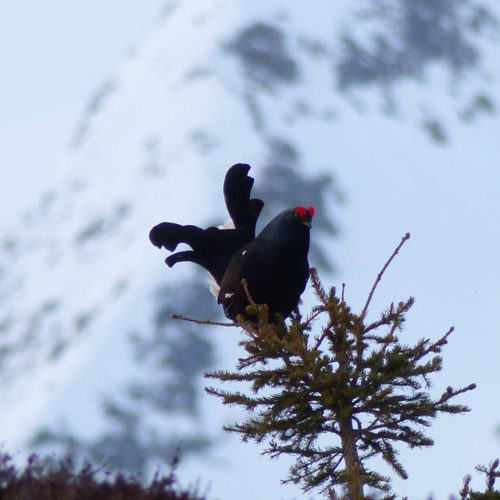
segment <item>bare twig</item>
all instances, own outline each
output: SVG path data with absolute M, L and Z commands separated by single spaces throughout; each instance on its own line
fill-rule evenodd
M 370 303 L 373 297 L 376 288 L 382 277 L 384 273 L 403 245 L 410 237 L 410 233 L 406 233 L 405 235 L 390 257 L 386 262 L 381 270 L 378 274 L 376 279 L 371 289 L 368 297 L 360 316 L 360 320 L 363 321 L 368 309 Z
M 251 295 L 248 288 L 248 284 L 246 279 L 244 278 L 242 278 L 241 282 L 246 295 L 248 300 L 251 305 L 255 306 L 256 304 Z
M 326 327 L 324 327 L 322 333 L 320 337 L 316 339 L 316 344 L 315 342 L 314 350 L 317 350 L 320 346 L 328 334 L 333 325 L 331 321 L 330 321 Z
M 198 324 L 204 324 L 218 326 L 231 327 L 235 327 L 242 326 L 237 323 L 233 322 L 232 323 L 218 322 L 206 320 L 201 320 L 184 316 L 182 315 L 176 314 L 172 314 L 171 318 L 175 319 L 187 321 L 192 322 Z
M 451 387 L 448 387 L 446 391 L 442 395 L 440 399 L 435 403 L 435 407 L 446 402 L 457 395 L 461 394 L 465 392 L 473 390 L 476 388 L 476 384 L 472 382 L 472 384 L 454 391 Z
M 306 317 L 305 324 L 309 324 L 313 322 L 316 318 L 326 311 L 326 308 L 322 306 L 313 309 L 313 311 Z
M 421 359 L 426 356 L 430 353 L 432 352 L 436 353 L 439 352 L 439 348 L 446 344 L 448 336 L 454 331 L 454 327 L 453 326 L 449 328 L 449 329 L 442 337 L 435 342 L 429 345 L 429 347 L 423 351 L 422 352 L 418 357 L 417 359 Z M 429 341 L 429 339 L 426 340 Z

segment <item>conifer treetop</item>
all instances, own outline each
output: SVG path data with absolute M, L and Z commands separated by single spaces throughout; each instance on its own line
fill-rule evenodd
M 372 458 L 381 457 L 401 478 L 407 478 L 407 472 L 399 460 L 396 445 L 405 444 L 411 448 L 432 446 L 434 441 L 425 432 L 439 413 L 460 414 L 470 410 L 467 406 L 455 402 L 456 397 L 475 388 L 475 383 L 458 389 L 448 386 L 437 398 L 430 393 L 431 376 L 442 369 L 442 350 L 453 331 L 453 327 L 436 340 L 424 338 L 409 344 L 400 340 L 407 313 L 414 303 L 413 297 L 389 306 L 376 321 L 366 322 L 367 311 L 377 287 L 385 271 L 409 237 L 407 233 L 377 275 L 361 313 L 355 313 L 333 287 L 326 291 L 315 269 L 311 269 L 311 281 L 318 303 L 305 318 L 296 311 L 289 323 L 269 319 L 267 306 L 252 304 L 250 313 L 258 315 L 258 325 L 239 321 L 244 330 L 243 347 L 247 355 L 239 359 L 235 371 L 211 371 L 205 376 L 225 383 L 245 385 L 242 390 L 207 387 L 207 392 L 220 398 L 224 404 L 236 404 L 250 411 L 250 415 L 245 421 L 224 427 L 227 431 L 239 433 L 244 441 L 252 440 L 264 445 L 264 453 L 273 458 L 288 454 L 296 459 L 284 481 L 299 484 L 306 492 L 317 488 L 328 498 L 338 498 L 339 489 L 344 488 L 348 499 L 355 500 L 363 498 L 367 487 L 385 492 L 385 498 L 392 498 L 389 477 L 372 468 Z

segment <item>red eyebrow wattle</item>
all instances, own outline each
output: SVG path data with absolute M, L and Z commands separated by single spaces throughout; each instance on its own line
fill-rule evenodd
M 307 211 L 308 211 L 311 218 L 313 218 L 314 214 L 315 214 L 315 210 L 313 206 L 308 206 Z
M 302 218 L 306 215 L 307 211 L 304 207 L 300 206 L 298 206 L 294 208 L 294 211 Z

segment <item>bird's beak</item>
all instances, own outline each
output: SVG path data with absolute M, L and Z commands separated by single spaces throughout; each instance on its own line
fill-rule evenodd
M 303 220 L 302 222 L 309 230 L 312 226 L 312 224 L 311 220 Z

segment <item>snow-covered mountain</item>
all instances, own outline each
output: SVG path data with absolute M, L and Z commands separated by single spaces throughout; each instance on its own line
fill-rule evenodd
M 168 270 L 162 261 L 165 256 L 148 243 L 148 228 L 162 220 L 201 224 L 223 223 L 226 216 L 221 190 L 225 170 L 235 162 L 250 162 L 258 193 L 266 202 L 263 222 L 281 209 L 300 203 L 317 205 L 312 263 L 326 271 L 335 265 L 358 303 L 394 242 L 408 229 L 422 238 L 403 260 L 406 266 L 421 266 L 387 293 L 425 294 L 424 304 L 443 303 L 447 292 L 434 292 L 416 278 L 434 275 L 439 287 L 449 276 L 439 266 L 462 263 L 449 255 L 449 246 L 466 224 L 472 241 L 475 233 L 470 221 L 479 217 L 473 205 L 454 219 L 451 211 L 468 203 L 464 196 L 481 194 L 485 213 L 497 205 L 494 187 L 488 182 L 500 150 L 494 131 L 498 129 L 497 104 L 498 6 L 479 1 L 458 3 L 450 0 L 335 2 L 193 0 L 168 2 L 162 17 L 132 55 L 90 100 L 63 160 L 61 176 L 3 236 L 0 251 L 0 377 L 2 382 L 0 434 L 8 449 L 25 449 L 27 443 L 61 444 L 91 453 L 115 457 L 121 465 L 136 470 L 144 460 L 163 461 L 181 436 L 187 452 L 218 453 L 213 448 L 240 450 L 220 442 L 220 422 L 236 416 L 201 396 L 205 368 L 232 366 L 238 352 L 237 333 L 177 324 L 168 317 L 174 311 L 212 319 L 219 314 L 205 286 L 205 277 L 187 265 Z M 242 484 L 233 458 L 233 480 L 217 485 L 217 472 L 198 463 L 192 478 L 213 479 L 213 493 L 231 499 Z M 283 489 L 278 476 L 248 487 L 248 499 L 299 494 L 295 488 Z M 422 496 L 433 490 L 448 493 L 461 482 L 461 470 L 452 483 L 420 485 Z M 454 319 L 454 312 L 435 309 L 438 325 Z M 351 202 L 340 209 L 338 187 L 336 178 Z M 332 243 L 341 210 L 343 238 Z M 443 230 L 457 229 L 446 243 L 437 236 Z M 247 450 L 241 450 L 242 460 L 254 466 Z M 490 456 L 474 459 L 465 471 Z

